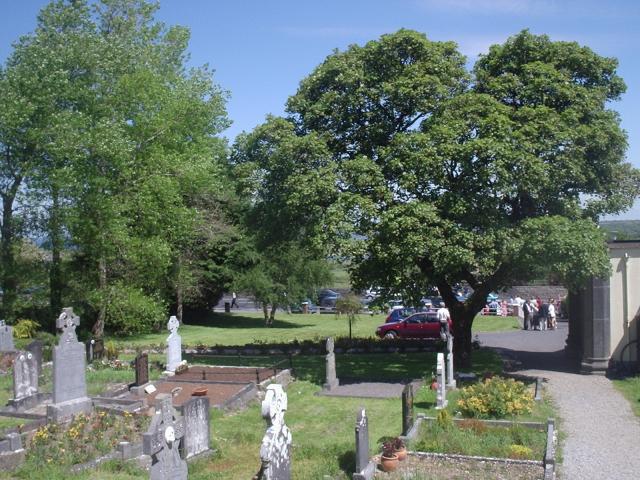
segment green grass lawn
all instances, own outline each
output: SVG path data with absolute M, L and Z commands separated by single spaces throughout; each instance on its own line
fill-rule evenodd
M 195 324 L 190 324 L 188 318 L 179 331 L 184 346 L 209 345 L 242 345 L 253 343 L 289 342 L 295 340 L 320 339 L 328 337 L 349 336 L 348 323 L 345 317 L 339 317 L 333 314 L 287 314 L 279 311 L 272 328 L 265 328 L 262 314 L 258 312 L 227 313 L 214 313 Z M 473 333 L 511 330 L 519 328 L 517 317 L 477 316 L 474 322 Z M 386 315 L 360 315 L 353 328 L 353 337 L 374 337 L 376 328 L 385 321 Z M 135 346 L 162 345 L 166 343 L 167 332 L 162 332 L 113 339 L 121 345 L 130 347 Z
M 630 403 L 635 414 L 640 417 L 640 375 L 635 375 L 637 376 L 627 378 L 622 380 L 614 380 L 613 382 L 615 386 L 627 399 Z

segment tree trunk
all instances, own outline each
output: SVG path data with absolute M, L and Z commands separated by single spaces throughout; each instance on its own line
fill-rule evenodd
M 63 286 L 61 262 L 61 254 L 63 247 L 63 242 L 62 227 L 58 187 L 52 187 L 52 205 L 49 223 L 49 234 L 52 247 L 52 261 L 49 273 L 50 289 L 50 307 L 52 318 L 58 316 L 62 309 L 62 292 Z
M 15 303 L 17 299 L 17 282 L 14 245 L 15 241 L 15 227 L 13 213 L 13 206 L 19 183 L 17 180 L 12 186 L 8 193 L 2 195 L 3 210 L 2 225 L 0 231 L 1 236 L 0 247 L 0 258 L 2 262 L 2 271 L 1 286 L 3 291 L 2 306 L 2 319 L 12 323 L 15 319 Z
M 179 257 L 176 261 L 174 272 L 176 289 L 176 300 L 177 308 L 176 315 L 178 319 L 181 324 L 183 323 L 183 288 L 181 278 L 181 261 Z
M 269 326 L 272 326 L 273 322 L 275 318 L 275 313 L 277 308 L 277 304 L 272 304 L 269 320 Z
M 103 338 L 105 324 L 107 300 L 106 296 L 107 292 L 107 272 L 106 261 L 103 255 L 99 260 L 99 289 L 101 293 L 101 301 L 98 314 L 98 317 L 94 325 L 92 330 L 95 337 L 99 338 Z
M 269 317 L 268 306 L 266 302 L 263 302 L 262 305 L 263 309 L 263 313 L 265 321 L 265 324 L 268 328 L 269 326 Z

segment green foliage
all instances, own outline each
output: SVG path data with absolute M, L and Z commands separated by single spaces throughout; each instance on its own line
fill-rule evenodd
M 352 327 L 358 319 L 358 315 L 362 308 L 362 305 L 358 296 L 351 294 L 347 294 L 337 299 L 335 306 L 336 315 L 345 315 L 349 325 L 349 338 L 352 339 Z
M 19 319 L 16 323 L 13 328 L 13 334 L 15 338 L 22 339 L 28 339 L 33 338 L 36 333 L 40 327 L 40 325 L 38 322 L 28 319 Z
M 439 427 L 444 430 L 447 430 L 452 427 L 453 423 L 452 417 L 448 410 L 443 409 L 438 412 L 437 418 L 436 416 L 436 421 Z
M 502 418 L 531 412 L 533 404 L 533 397 L 527 386 L 523 383 L 512 379 L 506 379 L 499 377 L 492 377 L 474 385 L 465 388 L 461 390 L 457 406 L 464 416 L 478 418 Z
M 119 355 L 120 351 L 120 350 L 119 346 L 112 340 L 110 340 L 104 343 L 104 351 L 105 355 L 109 361 L 112 361 L 117 359 Z

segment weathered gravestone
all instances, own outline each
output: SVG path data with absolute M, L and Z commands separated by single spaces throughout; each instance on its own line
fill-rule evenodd
M 14 381 L 14 400 L 20 400 L 38 394 L 38 371 L 37 360 L 31 352 L 26 352 L 20 351 L 14 361 L 13 371 Z
M 135 359 L 135 386 L 143 386 L 149 382 L 149 369 L 148 354 L 145 352 L 137 355 Z
M 406 436 L 409 432 L 413 426 L 414 422 L 414 398 L 413 385 L 410 383 L 404 387 L 402 394 L 402 435 Z
M 291 476 L 291 447 L 292 439 L 290 431 L 284 422 L 284 415 L 287 409 L 287 395 L 280 384 L 272 384 L 267 387 L 265 398 L 262 403 L 262 415 L 267 422 L 268 428 L 263 438 L 260 451 L 261 467 L 257 476 L 258 480 L 289 480 Z
M 353 476 L 353 480 L 370 480 L 373 478 L 375 471 L 375 463 L 369 460 L 369 445 L 368 422 L 365 409 L 363 407 L 358 413 L 355 429 L 356 450 L 355 455 L 356 467 L 356 471 Z
M 14 340 L 13 335 L 13 327 L 6 325 L 5 320 L 0 320 L 0 352 L 15 352 Z
M 443 353 L 437 353 L 437 381 L 438 385 L 437 396 L 437 402 L 436 409 L 445 409 L 448 403 L 446 399 L 446 381 L 445 366 L 444 357 Z
M 188 459 L 209 450 L 210 437 L 209 422 L 210 405 L 208 397 L 193 397 L 180 407 L 185 426 L 185 433 L 183 443 L 184 458 Z
M 332 390 L 339 386 L 339 381 L 336 374 L 336 369 L 334 347 L 334 341 L 332 337 L 328 337 L 326 342 L 326 346 L 327 354 L 325 358 L 326 360 L 326 380 L 323 389 L 331 391 Z
M 57 328 L 63 330 L 58 345 L 54 347 L 53 356 L 53 404 L 47 406 L 47 417 L 55 423 L 78 413 L 91 411 L 92 401 L 87 397 L 86 380 L 85 349 L 83 344 L 78 341 L 75 329 L 80 323 L 80 318 L 74 314 L 72 307 L 64 308 L 56 323 Z
M 179 325 L 178 317 L 171 316 L 168 322 L 167 327 L 171 334 L 167 338 L 167 358 L 166 373 L 174 374 L 176 369 L 182 360 L 181 336 L 177 332 Z
M 37 369 L 39 375 L 42 371 L 43 348 L 44 344 L 41 340 L 35 340 L 26 346 L 26 350 L 31 353 L 34 357 L 36 362 Z
M 447 336 L 447 370 L 446 374 L 448 382 L 446 386 L 451 389 L 456 389 L 457 383 L 454 377 L 454 368 L 453 361 L 454 363 L 453 350 L 453 336 L 449 333 Z
M 150 469 L 150 480 L 187 480 L 187 463 L 181 457 L 179 449 L 185 434 L 184 420 L 176 415 L 172 405 L 172 396 L 168 394 L 157 394 L 155 402 L 156 413 L 153 418 L 147 432 L 143 434 L 143 453 L 152 457 L 152 463 Z

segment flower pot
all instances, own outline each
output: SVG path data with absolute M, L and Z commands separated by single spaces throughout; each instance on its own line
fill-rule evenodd
M 401 449 L 394 450 L 394 452 L 397 456 L 399 461 L 403 461 L 405 460 L 407 456 L 407 452 L 406 447 L 402 447 Z
M 430 389 L 433 390 L 437 390 L 438 388 L 438 383 L 435 381 L 434 380 L 431 384 Z
M 381 455 L 381 466 L 383 471 L 387 472 L 396 471 L 399 462 L 397 454 L 393 454 L 390 456 Z

